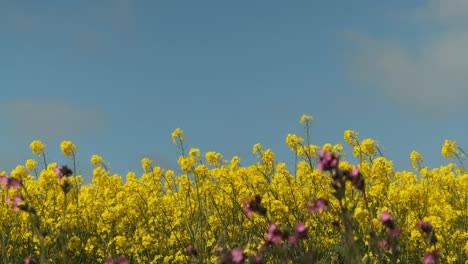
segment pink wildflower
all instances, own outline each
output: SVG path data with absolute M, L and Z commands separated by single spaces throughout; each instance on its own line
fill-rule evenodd
M 232 261 L 235 263 L 241 263 L 245 260 L 245 256 L 242 248 L 236 248 L 232 250 L 231 249 L 231 253 Z
M 381 221 L 384 223 L 390 220 L 391 217 L 388 211 L 383 211 L 381 214 Z
M 326 150 L 321 150 L 318 152 L 319 158 L 318 169 L 321 171 L 330 171 L 338 167 L 338 158 L 334 156 L 334 154 Z
M 439 256 L 439 254 L 437 250 L 435 250 L 431 252 L 427 252 L 424 254 L 423 261 L 424 264 L 436 264 L 440 262 L 438 262 Z
M 0 183 L 6 186 L 7 191 L 8 190 L 11 188 L 18 189 L 22 187 L 22 183 L 21 180 L 15 178 L 11 178 L 5 175 L 0 175 Z
M 307 237 L 307 232 L 308 230 L 304 223 L 301 222 L 301 223 L 296 224 L 295 229 L 295 230 L 297 234 L 297 238 L 302 239 Z
M 383 240 L 380 244 L 380 247 L 383 249 L 388 249 L 389 245 L 388 241 L 387 240 Z
M 12 207 L 14 211 L 18 211 L 19 209 L 19 205 L 22 201 L 23 203 L 23 197 L 19 195 L 16 195 L 13 199 L 13 203 Z M 6 200 L 6 204 L 8 204 L 8 206 L 11 202 L 12 204 L 12 199 L 9 197 L 7 197 Z
M 322 198 L 318 198 L 320 199 L 313 200 L 312 203 L 313 204 L 308 205 L 308 209 L 311 214 L 313 214 L 317 212 L 317 211 L 320 212 L 324 211 L 325 207 L 328 205 L 328 201 Z

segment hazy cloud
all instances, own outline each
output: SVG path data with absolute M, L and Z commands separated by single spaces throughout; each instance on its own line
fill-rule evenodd
M 468 110 L 468 54 L 465 49 L 468 45 L 468 31 L 465 26 L 468 21 L 468 1 L 433 1 L 417 10 L 412 14 L 416 21 L 423 21 L 427 23 L 418 23 L 418 30 L 424 33 L 422 39 L 417 42 L 417 53 L 403 46 L 405 39 L 385 39 L 361 33 L 350 34 L 352 42 L 357 46 L 353 67 L 353 72 L 360 80 L 368 81 L 371 87 L 379 88 L 382 93 L 408 109 L 426 113 L 450 113 Z M 431 30 L 427 28 L 432 26 L 438 30 Z
M 45 5 L 38 8 L 33 5 L 26 5 L 19 2 L 0 3 L 0 32 L 8 39 L 15 42 L 18 47 L 23 47 L 53 50 L 61 55 L 94 57 L 103 56 L 111 52 L 117 43 L 132 42 L 134 29 L 134 19 L 136 15 L 135 2 L 130 0 L 109 0 L 107 1 L 94 1 L 82 4 L 78 6 L 72 2 L 66 3 L 57 3 L 53 5 Z
M 57 100 L 47 99 L 17 99 L 8 102 L 2 106 L 2 113 L 7 121 L 8 127 L 12 133 L 44 140 L 60 140 L 73 136 L 94 133 L 109 125 L 109 118 L 108 114 L 99 109 L 88 106 L 83 106 Z

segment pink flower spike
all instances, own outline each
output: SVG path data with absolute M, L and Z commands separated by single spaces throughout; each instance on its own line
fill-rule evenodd
M 18 211 L 19 209 L 18 205 L 16 204 L 15 203 L 12 207 L 12 208 L 14 211 Z
M 272 223 L 269 228 L 268 231 L 268 233 L 272 233 L 277 229 L 277 225 L 273 223 Z
M 306 230 L 307 232 L 307 228 L 304 223 L 301 222 L 301 223 L 296 224 L 295 228 L 296 232 L 301 233 L 305 232 Z
M 398 236 L 400 232 L 399 232 L 398 228 L 394 227 L 393 229 L 392 227 L 389 231 L 390 236 L 394 237 Z
M 308 230 L 304 223 L 301 222 L 301 223 L 296 224 L 295 229 L 295 230 L 297 234 L 297 238 L 302 239 L 306 238 L 307 236 L 307 232 Z
M 10 178 L 8 184 L 10 186 L 16 189 L 22 188 L 21 187 L 22 185 L 21 180 L 16 179 L 14 178 Z
M 24 263 L 27 264 L 37 264 L 38 262 L 33 258 L 27 257 L 26 259 L 25 257 Z
M 322 158 L 325 156 L 326 152 L 324 149 L 322 149 L 318 151 L 318 156 Z
M 250 217 L 251 217 L 253 213 L 252 210 L 251 210 L 247 208 L 246 211 L 247 216 Z
M 187 252 L 188 250 L 189 254 L 198 255 L 197 249 L 192 245 L 190 245 L 187 247 Z
M 231 251 L 232 261 L 235 263 L 242 263 L 244 261 L 245 257 L 244 253 L 242 248 L 236 248 Z
M 297 241 L 297 237 L 293 235 L 290 235 L 288 238 L 289 243 L 292 245 L 296 245 Z
M 319 171 L 323 171 L 324 170 L 324 166 L 323 163 L 318 163 L 317 168 Z
M 311 214 L 313 214 L 317 212 L 323 212 L 325 208 L 328 204 L 328 201 L 322 198 L 318 198 L 320 199 L 313 200 L 312 203 L 313 204 L 308 205 L 308 209 Z
M 6 186 L 8 185 L 8 177 L 4 175 L 0 175 L 0 183 Z
M 262 257 L 260 255 L 256 255 L 254 259 L 254 263 L 257 264 L 262 264 L 263 262 L 262 261 Z
M 273 234 L 272 239 L 271 237 L 271 242 L 276 245 L 279 245 L 283 240 L 282 233 L 277 233 L 279 234 Z
M 352 170 L 351 171 L 351 176 L 356 177 L 359 175 L 360 171 L 358 167 L 356 167 Z
M 391 217 L 388 211 L 383 211 L 381 214 L 381 220 L 382 222 L 386 222 L 390 220 Z
M 8 197 L 6 199 L 6 204 L 9 205 L 11 203 L 11 199 L 12 198 Z
M 114 264 L 114 260 L 112 259 L 107 259 L 104 264 Z
M 380 247 L 383 249 L 388 249 L 389 245 L 387 240 L 383 240 L 380 244 Z
M 126 257 L 124 256 L 122 256 L 118 258 L 114 263 L 119 264 L 129 264 L 129 263 Z
M 431 252 L 427 252 L 424 254 L 423 261 L 424 264 L 434 264 L 438 263 L 439 254 L 437 250 Z
M 316 207 L 319 212 L 322 212 L 327 205 L 328 203 L 325 199 L 321 198 L 317 200 L 316 203 Z
M 19 195 L 16 195 L 14 198 L 15 205 L 16 204 L 18 204 L 24 201 L 23 197 Z

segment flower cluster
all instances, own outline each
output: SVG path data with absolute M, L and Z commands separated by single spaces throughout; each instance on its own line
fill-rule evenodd
M 445 143 L 441 152 L 444 156 L 456 158 L 454 162 L 434 168 L 425 167 L 421 154 L 415 152 L 410 155 L 415 171 L 396 171 L 392 162 L 383 156 L 380 143 L 376 140 L 368 138 L 361 140 L 357 132 L 348 129 L 344 134 L 344 140 L 348 145 L 335 144 L 313 145 L 308 133 L 313 119 L 305 115 L 301 119 L 306 135 L 299 136 L 289 133 L 285 142 L 294 153 L 294 162 L 277 160 L 274 151 L 256 143 L 252 149 L 257 160 L 248 165 L 237 156 L 228 159 L 213 151 L 204 153 L 197 148 L 186 149 L 184 145 L 187 139 L 181 129 L 176 129 L 171 137 L 181 151 L 179 162 L 180 168 L 173 170 L 158 166 L 158 161 L 145 158 L 141 164 L 141 173 L 131 172 L 125 175 L 114 174 L 101 155 L 85 158 L 95 166 L 89 176 L 76 174 L 77 145 L 69 141 L 60 144 L 69 166 L 47 161 L 45 143 L 33 141 L 30 146 L 34 157 L 10 172 L 0 172 L 0 195 L 4 206 L 0 206 L 0 229 L 2 234 L 0 259 L 6 263 L 79 263 L 346 263 L 463 263 L 468 257 L 468 233 L 465 226 L 468 221 L 468 174 L 462 164 L 463 150 L 453 140 Z M 346 147 L 351 148 L 347 151 L 359 160 L 355 165 L 346 160 Z

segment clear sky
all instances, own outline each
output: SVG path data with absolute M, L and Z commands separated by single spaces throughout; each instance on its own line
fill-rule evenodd
M 71 163 L 60 151 L 61 140 L 71 140 L 78 146 L 80 171 L 88 178 L 92 169 L 89 160 L 92 154 L 101 154 L 111 165 L 112 171 L 124 175 L 129 171 L 141 172 L 140 160 L 144 157 L 154 158 L 155 164 L 168 168 L 177 168 L 178 150 L 171 140 L 171 133 L 177 126 L 184 130 L 190 147 L 198 147 L 203 152 L 214 150 L 222 153 L 227 160 L 238 154 L 247 165 L 254 160 L 251 148 L 256 142 L 273 150 L 281 161 L 292 164 L 293 157 L 285 143 L 287 133 L 303 133 L 298 120 L 303 113 L 313 115 L 312 142 L 318 144 L 343 142 L 343 130 L 352 129 L 360 133 L 360 137 L 379 140 L 388 158 L 392 159 L 398 169 L 410 169 L 409 153 L 413 150 L 420 151 L 429 166 L 437 166 L 450 161 L 439 155 L 444 139 L 457 140 L 462 147 L 468 148 L 468 1 L 279 1 L 269 0 L 203 1 L 148 1 L 114 0 L 101 1 L 0 1 L 0 170 L 10 171 L 33 155 L 29 149 L 30 141 L 38 139 L 46 143 L 48 159 L 64 164 Z

